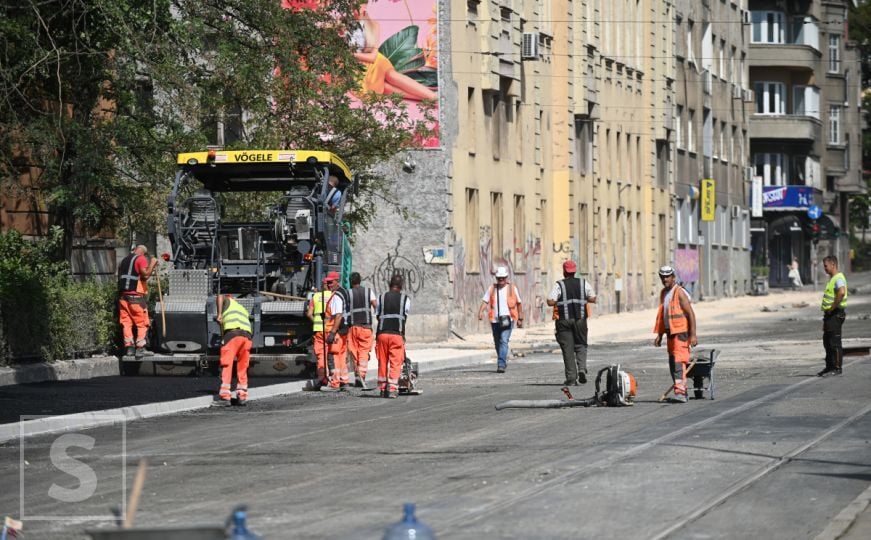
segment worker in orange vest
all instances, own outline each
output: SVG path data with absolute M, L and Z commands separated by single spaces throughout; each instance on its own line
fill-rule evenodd
M 669 366 L 673 381 L 674 397 L 672 402 L 687 403 L 686 369 L 690 359 L 690 349 L 697 345 L 696 322 L 695 316 L 688 293 L 681 286 L 676 284 L 675 270 L 669 266 L 662 266 L 659 270 L 659 274 L 663 287 L 660 296 L 660 302 L 654 331 L 657 335 L 653 344 L 657 347 L 661 346 L 663 334 L 667 336 L 667 349 L 669 356 Z
M 361 286 L 361 276 L 357 271 L 350 274 L 351 289 L 348 293 L 347 323 L 350 328 L 347 336 L 348 350 L 355 369 L 356 377 L 355 386 L 365 387 L 365 377 L 367 373 L 370 353 L 373 349 L 374 339 L 372 328 L 372 311 L 377 305 L 377 299 L 371 288 Z
M 410 300 L 402 291 L 404 283 L 402 275 L 393 275 L 390 281 L 390 290 L 379 297 L 376 309 L 376 315 L 379 319 L 377 328 L 376 347 L 376 354 L 378 361 L 378 374 L 377 381 L 382 398 L 398 398 L 398 386 L 402 365 L 405 360 L 405 325 L 410 309 Z
M 157 258 L 148 259 L 146 245 L 137 245 L 128 256 L 123 259 L 118 267 L 119 315 L 119 321 L 122 328 L 126 356 L 142 357 L 145 353 L 146 335 L 150 324 L 147 306 L 148 292 L 147 281 L 151 276 L 158 262 Z M 134 336 L 134 326 L 138 334 Z
M 515 323 L 518 328 L 523 328 L 522 305 L 518 290 L 515 285 L 508 282 L 509 273 L 507 267 L 499 266 L 495 271 L 496 284 L 489 287 L 482 298 L 482 304 L 479 310 L 478 319 L 482 321 L 485 311 L 489 306 L 489 317 L 497 355 L 497 373 L 504 373 L 507 367 L 507 358 L 509 351 L 509 340 Z
M 337 292 L 340 285 L 340 273 L 331 270 L 323 280 L 324 290 L 317 292 L 309 303 L 307 310 L 307 316 L 313 323 L 313 348 L 317 361 L 317 374 L 319 382 L 319 388 L 324 391 L 335 391 L 348 389 L 349 376 L 345 356 L 345 338 L 339 333 L 344 311 L 344 302 L 341 294 Z

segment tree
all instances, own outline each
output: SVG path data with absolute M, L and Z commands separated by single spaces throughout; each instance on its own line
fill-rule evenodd
M 144 231 L 159 230 L 163 223 L 164 203 L 173 175 L 176 153 L 203 148 L 213 140 L 217 121 L 236 128 L 228 147 L 314 148 L 335 151 L 355 170 L 368 171 L 427 132 L 426 122 L 412 122 L 399 97 L 364 95 L 356 105 L 351 98 L 363 69 L 345 39 L 357 25 L 354 13 L 359 0 L 327 0 L 311 3 L 308 9 L 284 9 L 278 0 L 25 0 L 0 6 L 0 180 L 7 193 L 41 203 L 64 232 L 62 257 L 69 260 L 74 235 L 107 228 Z M 374 198 L 388 198 L 383 177 L 368 174 L 355 218 L 364 226 L 372 217 Z

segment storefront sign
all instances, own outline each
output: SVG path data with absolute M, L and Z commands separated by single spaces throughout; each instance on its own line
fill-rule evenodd
M 764 186 L 761 199 L 763 208 L 768 209 L 780 209 L 784 210 L 793 209 L 808 209 L 813 203 L 813 188 L 806 186 Z M 756 193 L 752 192 L 753 198 L 755 198 Z M 751 205 L 755 203 L 751 199 Z
M 714 221 L 715 217 L 716 202 L 715 197 L 715 181 L 712 179 L 703 179 L 701 182 L 701 221 Z

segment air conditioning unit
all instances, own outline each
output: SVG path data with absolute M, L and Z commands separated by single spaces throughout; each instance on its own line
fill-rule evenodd
M 540 58 L 539 49 L 539 32 L 527 32 L 522 34 L 521 53 L 521 59 L 527 59 L 536 60 Z
M 734 219 L 739 219 L 741 215 L 742 208 L 740 206 L 736 205 L 732 205 L 731 208 L 731 218 Z
M 742 89 L 739 85 L 735 84 L 732 84 L 732 97 L 735 99 L 739 99 L 739 100 L 743 98 L 743 93 Z
M 749 89 L 743 89 L 743 101 L 748 102 L 753 102 L 754 100 L 754 94 L 753 90 Z

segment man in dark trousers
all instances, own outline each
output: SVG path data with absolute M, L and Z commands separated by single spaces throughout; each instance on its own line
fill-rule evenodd
M 842 375 L 842 327 L 845 320 L 848 293 L 846 279 L 843 273 L 839 272 L 837 256 L 829 255 L 823 259 L 824 270 L 830 277 L 824 292 L 821 307 L 823 314 L 823 341 L 825 352 L 825 367 L 817 376 Z
M 587 304 L 596 303 L 595 292 L 586 280 L 574 277 L 578 267 L 574 261 L 568 261 L 563 264 L 564 279 L 556 282 L 547 299 L 548 306 L 554 307 L 554 314 L 556 339 L 561 348 L 565 367 L 565 385 L 586 384 L 588 337 L 587 314 Z

